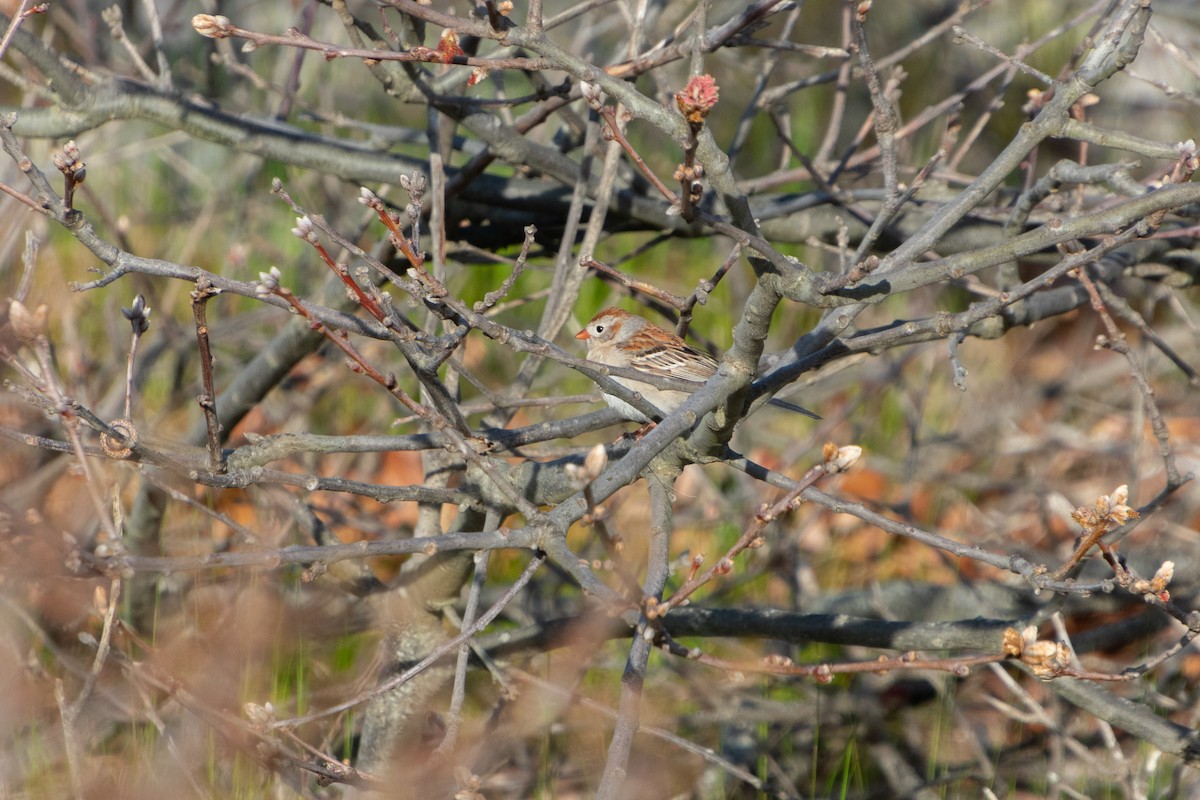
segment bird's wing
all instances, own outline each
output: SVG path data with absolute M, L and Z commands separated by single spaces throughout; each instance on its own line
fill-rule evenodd
M 632 367 L 646 371 L 668 375 L 672 377 L 699 382 L 707 381 L 716 371 L 717 362 L 708 354 L 685 345 L 681 348 L 677 347 L 656 346 L 645 349 L 632 359 Z

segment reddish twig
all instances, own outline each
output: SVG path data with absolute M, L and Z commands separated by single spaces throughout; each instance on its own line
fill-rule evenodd
M 605 138 L 618 143 L 642 173 L 668 202 L 675 208 L 680 207 L 680 199 L 650 168 L 622 132 L 616 118 L 616 111 L 614 107 L 601 104 L 598 100 L 592 104 L 605 122 Z
M 315 232 L 312 219 L 307 216 L 297 218 L 295 227 L 291 229 L 292 234 L 314 247 L 322 260 L 347 288 L 356 302 L 378 320 L 384 321 L 387 315 L 385 310 L 351 275 L 347 266 L 337 261 L 320 242 Z
M 581 257 L 579 263 L 581 267 L 592 269 L 610 277 L 624 287 L 632 291 L 652 297 L 677 309 L 683 309 L 687 303 L 687 299 L 659 288 L 647 282 L 632 278 L 614 268 L 585 255 Z
M 2 59 L 12 39 L 20 25 L 29 17 L 47 11 L 49 7 L 49 3 L 43 3 L 32 7 L 28 6 L 29 0 L 20 0 L 19 4 L 12 14 L 7 28 L 0 42 L 0 59 Z
M 680 308 L 680 318 L 676 327 L 676 335 L 682 338 L 686 336 L 692 317 L 693 308 L 698 304 L 705 305 L 710 295 L 741 255 L 743 247 L 742 242 L 735 242 L 732 251 L 725 261 L 720 265 L 711 278 L 702 279 Z
M 328 61 L 343 58 L 355 58 L 370 63 L 386 61 L 430 63 L 474 67 L 486 70 L 507 70 L 542 71 L 555 68 L 551 60 L 540 58 L 484 58 L 468 56 L 459 48 L 452 46 L 434 48 L 418 46 L 406 51 L 348 48 L 316 40 L 293 27 L 284 35 L 268 34 L 241 28 L 235 25 L 226 17 L 218 15 L 200 14 L 192 18 L 193 29 L 203 37 L 215 39 L 239 38 L 247 40 L 251 49 L 263 46 L 293 47 L 318 52 Z M 457 25 L 464 20 L 455 20 Z
M 311 327 L 321 333 L 329 341 L 341 350 L 350 360 L 351 369 L 370 378 L 384 388 L 404 406 L 436 430 L 443 430 L 447 427 L 445 419 L 409 396 L 398 384 L 397 377 L 393 373 L 384 374 L 367 361 L 363 355 L 350 343 L 348 334 L 344 331 L 332 331 L 314 317 L 292 291 L 280 284 L 281 275 L 277 268 L 272 267 L 269 273 L 260 273 L 260 285 L 262 293 L 273 295 L 282 299 L 299 315 L 308 321 Z
M 693 221 L 695 207 L 703 193 L 703 167 L 695 162 L 695 158 L 704 121 L 719 99 L 719 91 L 715 80 L 708 74 L 692 75 L 684 89 L 674 95 L 676 103 L 688 124 L 688 137 L 684 147 L 684 160 L 675 170 L 674 176 L 681 186 L 681 200 L 678 212 L 685 221 Z M 694 57 L 698 58 L 698 51 Z
M 216 409 L 216 393 L 213 375 L 214 358 L 211 350 L 206 312 L 207 301 L 221 293 L 210 282 L 203 278 L 197 281 L 195 290 L 190 293 L 200 357 L 200 364 L 203 388 L 203 393 L 197 400 L 204 414 L 207 437 L 210 470 L 220 474 L 225 469 L 221 445 L 221 435 L 222 429 Z

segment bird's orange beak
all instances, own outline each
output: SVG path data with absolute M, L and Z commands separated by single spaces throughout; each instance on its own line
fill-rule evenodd
M 590 336 L 586 328 L 576 334 L 574 338 L 581 340 L 586 340 L 590 338 Z

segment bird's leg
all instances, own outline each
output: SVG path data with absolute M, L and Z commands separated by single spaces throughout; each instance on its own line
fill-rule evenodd
M 651 421 L 645 423 L 636 430 L 632 432 L 627 431 L 620 434 L 613 442 L 614 445 L 629 441 L 635 442 L 639 441 L 652 430 L 657 426 L 656 422 Z
M 639 441 L 656 427 L 657 423 L 653 421 L 649 421 L 644 424 L 632 434 L 633 441 Z

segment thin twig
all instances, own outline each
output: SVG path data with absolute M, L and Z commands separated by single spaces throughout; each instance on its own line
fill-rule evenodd
M 1160 409 L 1154 397 L 1155 393 L 1144 372 L 1128 345 L 1126 339 L 1109 314 L 1099 291 L 1085 269 L 1080 269 L 1075 275 L 1090 295 L 1092 308 L 1104 323 L 1107 334 L 1098 341 L 1098 345 L 1123 355 L 1130 367 L 1130 372 L 1141 394 L 1165 469 L 1168 490 L 1184 485 L 1187 479 L 1180 473 L 1174 450 L 1171 445 L 1169 431 Z
M 208 301 L 221 292 L 210 283 L 202 279 L 197 282 L 195 290 L 190 293 L 194 317 L 199 354 L 203 393 L 198 399 L 205 420 L 210 470 L 217 473 L 223 472 L 225 467 L 221 445 L 222 437 L 222 427 L 219 421 L 216 406 L 216 393 L 213 375 L 213 366 L 215 361 L 210 344 L 206 310 Z
M 33 7 L 29 6 L 30 0 L 20 0 L 19 4 L 12 13 L 7 27 L 3 36 L 0 40 L 0 60 L 4 57 L 12 38 L 21 24 L 30 16 L 45 12 L 49 7 L 48 2 Z

